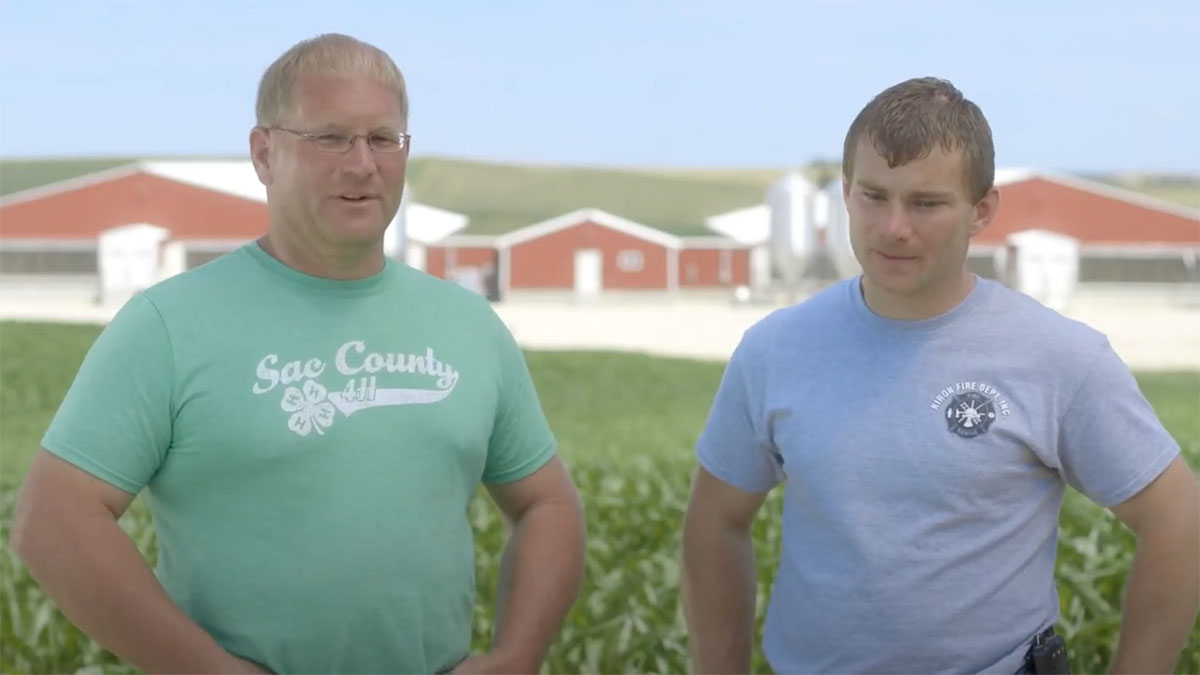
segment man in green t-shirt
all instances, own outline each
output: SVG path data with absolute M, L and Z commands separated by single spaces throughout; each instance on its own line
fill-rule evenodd
M 382 237 L 400 205 L 409 146 L 406 93 L 401 73 L 383 51 L 345 36 L 326 35 L 295 45 L 267 70 L 260 86 L 250 154 L 268 196 L 269 230 L 259 241 L 149 289 L 126 304 L 93 345 L 47 433 L 25 480 L 14 521 L 13 548 L 71 621 L 116 655 L 150 672 L 536 672 L 578 591 L 584 561 L 580 498 L 560 460 L 521 352 L 484 299 L 457 287 L 385 258 Z M 487 654 L 469 655 L 474 589 L 474 546 L 466 507 L 481 482 L 513 526 L 500 574 L 495 641 Z M 160 550 L 153 574 L 116 521 L 137 494 L 143 494 L 155 518 Z

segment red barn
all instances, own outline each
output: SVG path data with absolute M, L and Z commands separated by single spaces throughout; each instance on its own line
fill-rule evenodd
M 679 254 L 679 287 L 684 288 L 705 288 L 742 286 L 750 284 L 750 247 L 723 237 L 685 237 L 681 239 L 683 247 Z
M 98 253 L 101 236 L 134 225 L 151 225 L 163 234 L 154 278 L 164 278 L 209 261 L 265 234 L 269 225 L 265 191 L 249 160 L 222 161 L 218 160 L 140 162 L 20 191 L 0 199 L 0 273 L 6 292 L 40 296 L 57 295 L 67 299 L 96 299 L 103 272 Z M 465 216 L 407 201 L 385 235 L 385 249 L 391 255 L 399 255 L 407 230 L 419 236 L 459 229 L 467 224 Z
M 0 267 L 6 275 L 28 273 L 96 274 L 95 244 L 101 232 L 132 223 L 151 223 L 169 230 L 173 240 L 185 243 L 189 268 L 259 236 L 267 231 L 266 195 L 249 162 L 147 162 L 107 170 L 19 192 L 0 200 Z
M 1001 195 L 999 211 L 994 221 L 972 241 L 970 265 L 977 273 L 996 277 L 995 261 L 997 253 L 1005 249 L 1009 235 L 1026 230 L 1043 230 L 1075 238 L 1079 243 L 1079 281 L 1144 282 L 1178 282 L 1195 280 L 1197 256 L 1200 252 L 1200 211 L 1133 192 L 1076 177 L 1023 170 L 997 170 L 996 183 Z
M 503 297 L 514 291 L 572 291 L 578 296 L 593 296 L 605 291 L 676 291 L 681 288 L 731 287 L 748 283 L 748 251 L 741 244 L 718 237 L 684 238 L 595 209 L 587 208 L 574 211 L 497 237 L 494 242 L 497 253 L 499 294 Z
M 499 298 L 498 279 L 498 265 L 499 253 L 495 246 L 495 236 L 453 234 L 430 243 L 426 248 L 424 272 L 455 282 L 494 300 Z

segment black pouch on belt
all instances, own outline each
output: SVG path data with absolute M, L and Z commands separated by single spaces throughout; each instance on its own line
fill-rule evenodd
M 1037 675 L 1056 674 L 1063 675 L 1069 673 L 1069 668 L 1066 645 L 1063 637 L 1056 634 L 1051 626 L 1036 636 L 1026 658 L 1026 671 Z

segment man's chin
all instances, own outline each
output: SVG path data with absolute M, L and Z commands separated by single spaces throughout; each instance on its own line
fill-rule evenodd
M 331 240 L 348 245 L 368 245 L 382 242 L 385 226 L 377 222 L 369 223 L 349 223 L 344 222 L 331 224 L 324 229 Z
M 910 289 L 920 284 L 916 274 L 898 274 L 893 271 L 873 268 L 864 269 L 864 274 L 873 285 L 890 292 L 902 292 L 906 289 Z

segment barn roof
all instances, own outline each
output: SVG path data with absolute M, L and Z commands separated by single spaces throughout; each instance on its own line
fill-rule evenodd
M 1019 168 L 996 169 L 995 178 L 995 186 L 1002 187 L 1039 179 L 1110 198 L 1131 203 L 1141 207 L 1178 215 L 1192 219 L 1200 219 L 1200 210 L 1143 193 L 1063 173 L 1042 170 Z
M 1011 235 L 1022 230 L 1037 229 L 1054 232 L 1077 239 L 1085 246 L 1148 247 L 1200 247 L 1200 211 L 1145 195 L 1072 176 L 1032 170 L 1007 170 L 996 174 L 1001 196 L 1000 207 L 993 222 L 973 239 L 977 245 L 998 245 Z
M 1200 210 L 1134 191 L 1062 173 L 1022 168 L 996 169 L 995 182 L 1001 193 L 1001 204 L 996 220 L 975 239 L 976 243 L 986 245 L 998 244 L 1013 232 L 1033 228 L 1057 231 L 1086 243 L 1126 245 L 1200 245 Z M 756 205 L 718 214 L 706 219 L 706 226 L 711 230 L 749 245 L 768 241 L 770 237 L 770 208 L 765 202 Z M 1071 191 L 1077 196 L 1073 199 L 1062 199 L 1051 194 L 1054 189 Z
M 36 201 L 140 174 L 153 176 L 257 203 L 266 204 L 266 189 L 259 180 L 251 161 L 246 160 L 152 160 L 135 162 L 19 191 L 0 198 L 0 208 Z M 469 221 L 464 215 L 410 201 L 407 221 L 408 237 L 425 243 L 432 242 L 464 229 Z
M 505 248 L 548 235 L 580 224 L 589 222 L 621 232 L 637 238 L 652 242 L 667 248 L 679 249 L 682 244 L 680 237 L 662 231 L 615 215 L 597 208 L 583 208 L 522 228 L 496 238 L 496 246 Z

